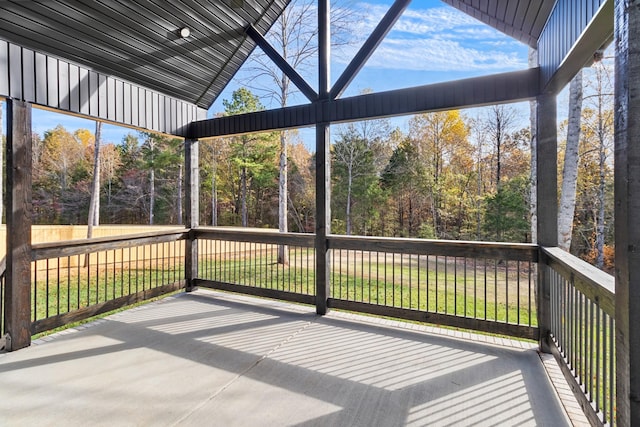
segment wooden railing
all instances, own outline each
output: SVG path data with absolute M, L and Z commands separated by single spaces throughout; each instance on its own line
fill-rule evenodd
M 188 235 L 186 231 L 168 231 L 112 237 L 32 245 L 32 279 L 31 298 L 32 334 L 38 333 L 180 289 L 185 286 L 184 258 L 185 254 L 184 242 Z
M 316 283 L 315 278 L 315 265 L 314 236 L 309 234 L 226 230 L 201 228 L 196 230 L 194 235 L 198 242 L 199 265 L 198 276 L 195 282 L 197 286 L 226 290 L 308 304 L 315 304 Z M 285 251 L 287 263 L 277 262 L 281 251 Z
M 569 254 L 558 248 L 541 248 L 541 262 L 551 267 L 547 279 L 550 284 L 552 350 L 584 411 L 593 425 L 615 424 L 616 379 L 615 358 L 615 288 L 614 277 Z
M 6 348 L 5 328 L 4 303 L 5 299 L 6 273 L 6 258 L 2 257 L 0 260 L 0 352 Z
M 327 302 L 329 307 L 484 331 L 534 339 L 538 336 L 533 273 L 537 255 L 537 245 L 384 238 L 350 237 L 331 235 L 327 241 L 330 252 L 330 296 Z M 195 284 L 201 286 L 312 304 L 316 303 L 314 235 L 270 232 L 253 232 L 200 228 L 195 231 L 199 254 L 199 274 Z M 289 264 L 278 263 L 278 250 L 287 250 Z
M 552 351 L 593 424 L 612 424 L 615 419 L 615 298 L 613 277 L 557 248 L 542 248 L 538 245 L 338 236 L 330 234 L 325 242 L 329 250 L 329 295 L 325 305 L 335 308 L 533 339 L 539 338 L 536 298 L 537 263 L 544 265 L 545 279 L 550 285 Z M 197 246 L 197 267 L 193 285 L 317 305 L 315 235 L 304 234 L 199 228 L 193 229 L 34 245 L 32 251 L 32 333 L 37 333 L 185 287 L 186 282 L 187 240 L 194 239 Z M 5 276 L 3 260 L 0 265 L 0 311 L 4 309 Z M 7 323 L 0 319 L 0 329 L 3 333 Z
M 537 246 L 528 244 L 494 243 L 481 242 L 335 236 L 329 236 L 329 245 L 331 252 L 331 297 L 327 305 L 331 307 L 482 331 L 532 339 L 538 339 L 535 293 L 535 264 L 537 260 Z

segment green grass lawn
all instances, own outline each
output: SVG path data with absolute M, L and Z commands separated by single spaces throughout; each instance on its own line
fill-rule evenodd
M 466 274 L 455 268 L 418 268 L 414 265 L 397 266 L 389 262 L 382 264 L 367 260 L 359 262 L 356 269 L 333 263 L 330 289 L 332 298 L 417 310 L 434 312 L 527 325 L 537 326 L 533 291 L 529 291 L 528 277 L 519 283 L 512 278 L 510 286 L 505 273 L 491 271 L 485 284 L 484 271 L 475 271 L 475 275 L 465 269 Z M 308 294 L 315 294 L 315 270 L 307 267 L 305 262 L 291 262 L 287 267 L 277 263 L 273 254 L 262 254 L 261 256 L 247 257 L 239 256 L 221 260 L 211 258 L 199 260 L 200 278 L 229 283 Z
M 526 274 L 517 281 L 513 272 L 499 268 L 487 269 L 465 264 L 461 269 L 456 263 L 437 262 L 386 257 L 381 258 L 362 257 L 349 260 L 333 259 L 330 290 L 333 298 L 415 310 L 433 312 L 526 325 L 537 326 L 534 298 Z M 113 263 L 99 266 L 49 268 L 48 273 L 40 268 L 34 276 L 35 285 L 32 289 L 32 320 L 39 320 L 184 279 L 184 266 L 172 260 L 164 265 L 156 260 L 145 269 L 132 263 Z M 202 256 L 199 261 L 199 277 L 204 279 L 311 295 L 315 294 L 315 273 L 312 250 L 298 250 L 292 252 L 290 264 L 285 266 L 276 262 L 275 251 L 245 252 L 221 259 Z

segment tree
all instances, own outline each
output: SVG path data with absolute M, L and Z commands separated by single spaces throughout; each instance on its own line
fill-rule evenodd
M 389 130 L 388 120 L 376 120 L 348 124 L 341 128 L 338 134 L 339 138 L 334 145 L 332 153 L 333 173 L 333 187 L 332 194 L 335 203 L 344 208 L 345 229 L 346 235 L 351 235 L 353 226 L 353 210 L 355 202 L 360 202 L 363 206 L 363 217 L 370 217 L 374 215 L 376 203 L 370 203 L 378 195 L 376 190 L 378 177 L 389 158 L 388 142 Z
M 610 71 L 603 62 L 599 61 L 594 64 L 595 95 L 594 95 L 596 111 L 597 111 L 595 123 L 587 120 L 585 124 L 593 129 L 596 135 L 598 144 L 597 148 L 598 154 L 598 212 L 596 222 L 596 239 L 595 250 L 597 255 L 595 264 L 600 270 L 604 268 L 605 225 L 606 219 L 605 213 L 606 201 L 606 182 L 608 165 L 607 161 L 611 146 L 613 145 L 614 122 L 612 109 L 613 99 L 612 81 Z
M 520 176 L 506 181 L 498 188 L 497 192 L 491 194 L 486 197 L 485 228 L 488 233 L 495 233 L 496 241 L 511 241 L 518 242 L 527 240 L 527 236 L 530 231 L 528 200 L 529 200 L 528 189 L 528 174 L 523 174 Z
M 389 192 L 392 199 L 396 218 L 393 236 L 415 236 L 418 232 L 418 219 L 423 203 L 425 168 L 425 164 L 418 158 L 418 148 L 414 141 L 409 138 L 395 135 L 400 141 L 394 150 L 380 178 L 382 188 Z M 421 237 L 435 237 L 435 230 L 431 227 L 431 232 Z
M 499 189 L 501 183 L 503 163 L 503 152 L 508 141 L 508 136 L 513 130 L 513 126 L 516 119 L 516 112 L 513 108 L 503 105 L 494 105 L 489 108 L 486 124 L 488 136 L 493 143 L 494 154 L 493 159 L 493 163 L 495 170 L 495 183 L 496 189 Z
M 101 182 L 106 181 L 107 183 L 107 208 L 111 207 L 113 190 L 113 180 L 117 178 L 117 173 L 121 165 L 121 161 L 120 152 L 114 144 L 110 143 L 101 146 L 100 155 Z
M 273 172 L 272 159 L 276 149 L 273 143 L 273 134 L 255 134 L 251 135 L 242 135 L 231 138 L 231 155 L 234 163 L 239 170 L 240 178 L 237 201 L 240 206 L 241 225 L 247 228 L 249 221 L 248 215 L 249 189 L 251 182 L 259 182 L 263 184 L 270 184 L 270 178 Z M 222 100 L 225 108 L 225 115 L 231 115 L 259 111 L 265 109 L 258 98 L 246 88 L 240 88 L 232 93 L 232 100 Z M 261 192 L 265 190 L 264 185 L 259 188 Z
M 202 176 L 201 181 L 201 189 L 202 187 L 201 197 L 209 196 L 211 200 L 207 203 L 203 203 L 206 212 L 207 206 L 211 211 L 209 216 L 211 220 L 211 226 L 218 226 L 219 194 L 219 175 L 218 164 L 223 153 L 224 146 L 222 138 L 212 138 L 201 141 L 200 170 Z
M 443 237 L 447 232 L 447 225 L 443 218 L 443 214 L 447 208 L 445 204 L 444 191 L 445 180 L 444 175 L 454 164 L 462 159 L 463 155 L 468 156 L 473 150 L 468 140 L 469 128 L 459 110 L 422 114 L 414 116 L 409 123 L 409 137 L 415 145 L 417 157 L 425 166 L 424 188 L 427 194 L 431 210 L 431 217 L 433 229 L 436 237 Z
M 111 219 L 115 222 L 130 223 L 136 224 L 148 222 L 148 206 L 147 202 L 148 198 L 146 187 L 148 183 L 148 173 L 145 169 L 145 162 L 143 155 L 142 148 L 136 135 L 128 134 L 118 146 L 118 152 L 119 164 L 116 168 L 116 177 L 114 185 L 115 189 L 112 198 L 112 203 L 114 215 Z
M 582 103 L 583 92 L 582 83 L 582 70 L 572 80 L 570 84 L 569 115 L 567 127 L 567 135 L 564 156 L 564 163 L 562 175 L 562 185 L 558 215 L 558 246 L 569 252 L 571 245 L 572 233 L 575 209 L 576 197 L 576 189 L 578 174 L 578 157 L 581 125 Z
M 149 196 L 148 225 L 154 225 L 155 203 L 156 198 L 155 185 L 155 172 L 156 168 L 154 162 L 158 152 L 156 137 L 152 133 L 147 133 L 145 143 L 143 147 L 144 156 L 149 170 L 149 188 L 148 192 Z
M 535 244 L 537 241 L 537 110 L 537 104 L 535 100 L 529 101 L 530 113 L 530 154 L 531 158 L 530 165 L 530 207 L 531 229 L 531 242 Z M 537 55 L 537 49 L 529 46 L 528 61 L 529 68 L 534 68 L 538 66 Z
M 100 202 L 100 191 L 101 159 L 100 160 L 102 122 L 96 121 L 96 127 L 94 141 L 94 161 L 90 203 L 89 208 L 87 234 L 87 238 L 91 238 L 92 236 L 93 227 L 99 225 Z
M 315 166 L 314 159 L 305 146 L 300 140 L 289 146 L 290 159 L 289 184 L 290 188 L 289 197 L 289 203 L 297 232 L 313 232 L 315 220 L 315 177 L 314 170 Z
M 91 155 L 90 144 L 94 136 L 88 131 L 81 129 L 72 134 L 59 125 L 57 127 L 46 132 L 41 145 L 36 138 L 33 143 L 39 145 L 35 148 L 33 157 L 34 163 L 33 198 L 35 210 L 38 215 L 33 219 L 37 222 L 60 223 L 82 223 L 86 222 L 89 196 L 90 159 Z
M 318 29 L 316 19 L 316 2 L 312 0 L 293 0 L 283 12 L 266 35 L 266 39 L 285 61 L 301 74 L 305 74 L 313 63 L 318 50 L 317 39 Z M 289 77 L 259 50 L 249 57 L 249 68 L 251 76 L 244 83 L 254 90 L 273 100 L 281 107 L 287 107 L 290 97 L 296 90 L 291 84 Z M 288 150 L 290 131 L 281 131 L 280 136 L 278 199 L 279 232 L 288 232 L 288 190 Z M 346 44 L 351 34 L 351 24 L 354 10 L 338 5 L 331 4 L 332 46 L 338 46 Z M 278 263 L 288 264 L 286 247 L 280 245 L 278 253 Z
M 579 241 L 584 243 L 576 246 L 576 252 L 601 269 L 606 268 L 611 269 L 612 265 L 608 260 L 605 264 L 606 241 L 612 242 L 611 232 L 613 216 L 611 211 L 612 175 L 609 158 L 613 144 L 613 88 L 610 68 L 605 61 L 598 61 L 586 72 L 586 86 L 590 93 L 582 97 L 586 105 L 583 109 L 581 121 L 580 164 L 578 180 L 578 193 L 574 223 Z

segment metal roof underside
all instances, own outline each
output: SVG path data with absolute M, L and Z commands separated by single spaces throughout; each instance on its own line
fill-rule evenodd
M 548 18 L 551 13 L 556 0 L 441 0 L 444 2 L 498 30 L 530 46 L 535 48 L 541 33 Z
M 197 105 L 203 108 L 208 108 L 247 58 L 255 46 L 254 42 L 245 35 L 245 28 L 252 23 L 261 34 L 266 33 L 290 0 L 173 0 L 169 1 L 121 0 L 38 0 L 34 1 L 0 1 L 0 37 L 25 47 L 53 55 Z M 191 35 L 185 39 L 180 37 L 179 30 L 184 27 L 191 29 Z
M 268 31 L 290 0 L 175 0 L 162 2 L 147 0 L 51 0 L 19 1 L 0 1 L 0 38 L 39 51 L 53 55 L 194 104 L 203 108 L 209 108 L 255 47 L 254 42 L 244 32 L 250 23 L 263 35 Z M 446 3 L 527 44 L 534 47 L 556 0 L 441 0 Z M 179 29 L 188 27 L 192 34 L 186 39 L 179 37 Z

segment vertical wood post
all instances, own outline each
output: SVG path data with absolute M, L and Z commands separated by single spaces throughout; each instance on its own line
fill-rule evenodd
M 319 54 L 319 102 L 324 109 L 322 121 L 316 124 L 316 233 L 315 239 L 316 263 L 316 312 L 322 316 L 328 312 L 327 302 L 330 294 L 330 256 L 327 241 L 327 237 L 330 233 L 331 216 L 330 207 L 330 125 L 327 113 L 329 103 L 330 79 L 329 59 L 330 55 L 330 15 L 329 0 L 318 0 Z
M 616 291 L 616 409 L 617 426 L 640 426 L 640 420 L 640 41 L 638 35 L 640 31 L 640 0 L 615 0 L 615 23 L 614 27 L 616 52 L 615 61 L 615 166 L 614 170 L 615 206 L 615 269 Z
M 6 153 L 7 189 L 6 194 L 6 244 L 7 252 L 6 256 L 5 309 L 6 331 L 9 336 L 8 349 L 12 351 L 29 346 L 31 339 L 31 303 L 30 299 L 31 281 L 31 233 L 32 211 L 32 187 L 31 107 L 29 103 L 8 99 L 7 104 L 7 134 Z
M 557 114 L 556 94 L 542 94 L 537 99 L 537 124 L 536 128 L 537 138 L 537 160 L 536 164 L 537 180 L 537 237 L 539 245 L 551 247 L 557 246 L 558 242 L 557 220 L 558 216 L 557 193 L 557 132 L 556 128 Z M 551 318 L 550 307 L 550 272 L 548 267 L 541 262 L 538 267 L 537 295 L 538 322 L 540 335 L 539 345 L 542 352 L 550 352 L 549 339 Z
M 186 225 L 189 229 L 189 233 L 185 247 L 185 267 L 186 291 L 190 292 L 196 289 L 194 282 L 198 274 L 198 247 L 194 229 L 199 226 L 199 141 L 196 139 L 185 139 L 185 154 L 186 206 Z

